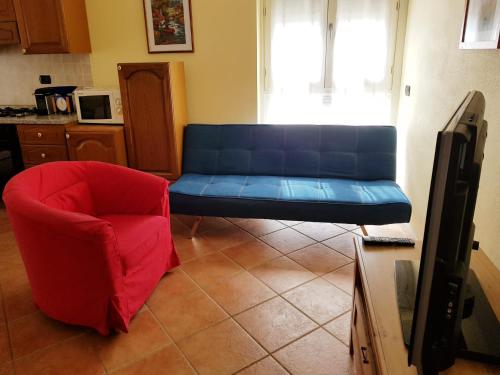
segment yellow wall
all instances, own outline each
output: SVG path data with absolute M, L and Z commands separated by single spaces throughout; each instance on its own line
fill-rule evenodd
M 412 224 L 417 234 L 421 236 L 423 232 L 431 173 L 436 133 L 442 128 L 469 90 L 475 89 L 483 92 L 486 99 L 486 118 L 489 122 L 489 128 L 475 218 L 476 228 L 476 238 L 481 242 L 481 246 L 496 265 L 500 268 L 500 247 L 499 243 L 500 221 L 500 66 L 500 50 L 459 50 L 458 44 L 464 13 L 464 1 L 452 0 L 411 0 L 409 8 L 402 85 L 411 84 L 411 96 L 407 97 L 401 92 L 398 121 L 401 138 L 400 146 L 406 151 L 402 161 L 405 171 L 404 185 L 412 200 L 413 206 Z
M 116 63 L 136 62 L 184 61 L 186 73 L 188 112 L 188 122 L 221 123 L 234 123 L 257 122 L 257 68 L 256 5 L 255 0 L 192 0 L 193 33 L 195 53 L 166 53 L 148 54 L 144 17 L 143 0 L 86 0 L 92 48 L 90 59 L 94 83 L 95 87 L 106 86 L 118 86 Z

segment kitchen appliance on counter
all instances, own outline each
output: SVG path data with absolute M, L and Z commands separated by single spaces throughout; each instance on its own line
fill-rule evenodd
M 37 88 L 34 93 L 37 109 L 39 115 L 47 115 L 57 113 L 66 114 L 73 113 L 75 109 L 73 96 L 76 86 L 55 86 L 51 87 Z
M 78 122 L 83 123 L 106 124 L 123 124 L 122 105 L 120 91 L 111 89 L 105 90 L 107 89 L 83 88 L 85 89 L 75 90 L 74 93 L 75 105 L 78 118 Z
M 32 108 L 26 107 L 15 107 L 17 108 L 11 107 L 0 107 L 0 117 L 19 117 L 30 116 L 38 114 L 38 109 L 35 107 L 30 107 Z

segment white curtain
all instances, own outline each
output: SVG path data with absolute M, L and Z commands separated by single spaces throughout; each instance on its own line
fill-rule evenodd
M 391 115 L 392 79 L 391 68 L 393 61 L 396 27 L 394 20 L 393 2 L 389 0 L 268 0 L 269 8 L 265 51 L 267 72 L 266 86 L 262 98 L 262 118 L 263 122 L 282 123 L 368 124 L 389 124 Z
M 309 92 L 316 87 L 321 87 L 324 76 L 325 51 L 327 20 L 327 10 L 328 0 L 274 0 L 269 3 L 270 21 L 269 26 L 270 30 L 270 47 L 268 65 L 268 85 L 275 93 Z
M 395 42 L 392 37 L 395 32 L 391 27 L 392 2 L 387 0 L 337 0 L 335 37 L 333 43 L 333 87 L 337 93 L 376 93 L 390 90 L 391 79 L 390 70 L 392 63 L 394 48 L 390 44 Z

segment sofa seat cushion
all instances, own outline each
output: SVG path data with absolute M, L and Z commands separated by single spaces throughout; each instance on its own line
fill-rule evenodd
M 170 188 L 171 208 L 173 213 L 188 214 L 207 216 L 221 216 L 254 217 L 278 219 L 339 222 L 359 224 L 384 224 L 409 221 L 411 210 L 411 204 L 398 185 L 390 180 L 374 180 L 368 181 L 347 179 L 298 177 L 185 174 Z
M 158 241 L 160 235 L 162 231 L 169 230 L 168 225 L 168 219 L 162 216 L 138 215 L 104 215 L 100 217 L 107 221 L 112 225 L 116 238 L 122 264 L 122 270 L 125 275 L 136 269 L 148 255 L 148 254 Z

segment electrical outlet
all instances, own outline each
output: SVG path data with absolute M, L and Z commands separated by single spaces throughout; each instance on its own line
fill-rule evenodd
M 51 84 L 51 76 L 49 75 L 40 75 L 39 78 L 40 83 L 43 84 Z

